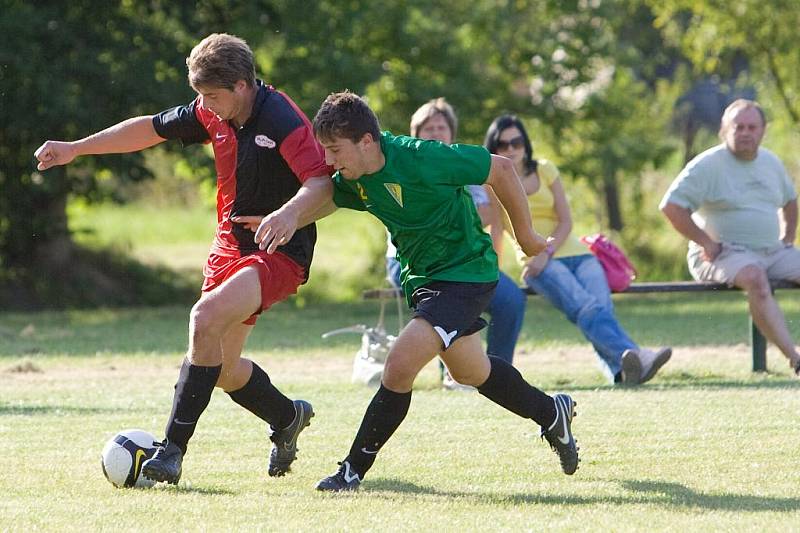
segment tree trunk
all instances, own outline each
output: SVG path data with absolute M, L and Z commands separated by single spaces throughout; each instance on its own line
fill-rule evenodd
M 623 222 L 620 208 L 620 204 L 616 181 L 616 177 L 613 172 L 608 172 L 604 181 L 604 193 L 606 204 L 609 225 L 610 229 L 617 231 L 621 231 L 623 227 Z

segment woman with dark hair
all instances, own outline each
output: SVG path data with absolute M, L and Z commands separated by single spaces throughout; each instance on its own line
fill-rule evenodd
M 663 348 L 655 352 L 638 346 L 623 329 L 615 316 L 610 292 L 604 272 L 599 262 L 572 233 L 572 222 L 569 205 L 558 170 L 553 163 L 545 159 L 534 159 L 530 139 L 520 119 L 512 115 L 503 115 L 494 120 L 486 134 L 484 145 L 491 153 L 511 158 L 527 196 L 533 220 L 539 233 L 550 237 L 547 253 L 522 258 L 523 266 L 522 277 L 526 285 L 548 300 L 579 328 L 585 337 L 591 342 L 607 373 L 617 383 L 637 385 L 649 381 L 671 356 L 671 348 Z

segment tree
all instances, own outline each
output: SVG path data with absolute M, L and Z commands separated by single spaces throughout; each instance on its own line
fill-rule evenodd
M 185 59 L 198 38 L 221 26 L 256 35 L 271 13 L 265 2 L 251 2 L 234 8 L 219 0 L 203 0 L 197 3 L 175 3 L 164 0 L 111 2 L 96 0 L 68 3 L 49 1 L 32 3 L 19 0 L 1 0 L 0 29 L 5 37 L 0 52 L 0 77 L 3 120 L 0 124 L 0 262 L 4 279 L 14 278 L 24 286 L 56 281 L 61 284 L 105 282 L 95 267 L 78 261 L 67 225 L 65 209 L 68 194 L 94 199 L 114 196 L 120 183 L 150 177 L 138 154 L 80 158 L 68 166 L 37 173 L 32 152 L 46 139 L 77 139 L 133 115 L 155 113 L 169 106 L 189 101 L 194 94 L 186 82 Z M 236 23 L 243 20 L 246 29 Z
M 703 73 L 723 75 L 731 74 L 728 65 L 736 63 L 730 59 L 742 53 L 749 60 L 750 79 L 766 86 L 776 94 L 788 116 L 797 129 L 800 124 L 800 49 L 797 45 L 797 31 L 800 26 L 800 12 L 796 0 L 774 0 L 767 2 L 752 0 L 740 0 L 734 3 L 717 0 L 647 0 L 657 15 L 656 23 L 673 42 L 681 46 L 698 70 Z
M 665 46 L 653 23 L 651 11 L 636 0 L 585 1 L 551 1 L 543 2 L 510 2 L 482 14 L 474 30 L 475 52 L 487 56 L 487 72 L 502 71 L 503 84 L 514 98 L 500 99 L 501 105 L 515 104 L 518 113 L 535 118 L 558 152 L 562 169 L 566 174 L 585 179 L 604 200 L 609 227 L 622 230 L 623 222 L 619 194 L 620 182 L 637 189 L 641 170 L 650 164 L 658 165 L 673 148 L 666 136 L 673 92 L 664 76 L 664 69 L 674 61 L 675 50 Z M 504 28 L 502 20 L 516 21 L 513 26 Z
M 65 208 L 67 194 L 73 193 L 91 196 L 99 194 L 98 171 L 103 168 L 115 169 L 117 175 L 136 180 L 146 176 L 136 157 L 84 158 L 71 166 L 40 173 L 35 171 L 33 150 L 47 138 L 78 138 L 132 115 L 160 109 L 176 99 L 185 100 L 189 94 L 180 69 L 182 56 L 188 51 L 189 41 L 182 29 L 156 11 L 137 7 L 127 1 L 114 6 L 102 1 L 63 4 L 59 2 L 32 4 L 21 1 L 5 2 L 0 19 L 0 30 L 5 35 L 0 60 L 2 68 L 4 119 L 0 126 L 0 154 L 4 167 L 0 176 L 0 259 L 6 267 L 50 266 L 56 269 L 66 266 L 72 254 L 66 223 Z

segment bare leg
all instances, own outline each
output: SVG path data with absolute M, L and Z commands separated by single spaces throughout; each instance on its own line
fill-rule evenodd
M 442 347 L 442 340 L 429 323 L 422 318 L 413 318 L 402 331 L 392 347 L 386 361 L 383 376 L 383 385 L 393 392 L 402 393 L 410 392 L 414 381 L 421 369 L 435 357 Z
M 253 364 L 251 360 L 241 357 L 244 345 L 253 328 L 252 325 L 237 323 L 230 326 L 223 336 L 222 341 L 222 366 L 221 373 L 216 386 L 228 392 L 240 389 L 247 383 L 251 376 Z
M 207 294 L 196 303 L 190 314 L 188 359 L 193 365 L 204 366 L 220 365 L 223 361 L 223 338 L 231 327 L 244 321 L 261 306 L 260 280 L 255 266 L 249 266 L 239 271 L 218 288 Z
M 485 383 L 488 378 L 491 368 L 489 360 L 483 350 L 479 334 L 474 334 L 457 339 L 450 348 L 441 354 L 453 378 L 459 383 L 476 387 Z
M 186 452 L 188 443 L 194 433 L 198 420 L 207 406 L 214 388 L 220 378 L 223 359 L 222 338 L 231 325 L 245 321 L 260 305 L 260 281 L 255 267 L 247 267 L 236 274 L 218 288 L 202 297 L 194 306 L 190 315 L 189 330 L 189 350 L 183 362 L 175 388 L 172 410 L 165 430 L 166 440 L 158 449 L 152 458 L 142 463 L 143 472 L 153 480 L 177 483 L 181 475 L 182 457 Z
M 771 291 L 766 272 L 761 268 L 755 265 L 748 265 L 738 272 L 734 280 L 734 284 L 746 291 L 751 315 L 756 325 L 769 341 L 775 344 L 790 361 L 795 364 L 800 358 L 789 332 L 783 315 Z

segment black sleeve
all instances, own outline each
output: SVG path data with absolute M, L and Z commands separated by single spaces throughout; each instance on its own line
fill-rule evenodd
M 155 130 L 158 135 L 166 139 L 177 139 L 181 140 L 183 145 L 206 142 L 209 138 L 208 132 L 196 117 L 195 110 L 197 99 L 188 105 L 179 106 L 165 110 L 161 112 L 153 117 L 153 125 Z

